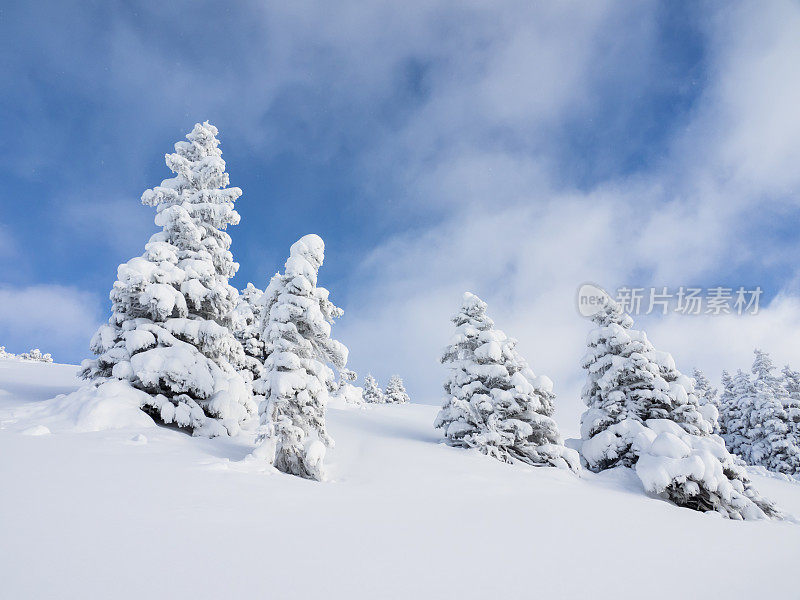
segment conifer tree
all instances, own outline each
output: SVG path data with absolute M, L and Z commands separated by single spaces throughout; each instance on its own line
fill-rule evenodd
M 752 438 L 749 419 L 753 408 L 755 391 L 750 375 L 738 369 L 736 375 L 731 379 L 730 392 L 730 398 L 726 399 L 724 417 L 724 431 L 722 436 L 729 451 L 738 456 L 747 463 L 751 463 L 751 456 Z
M 384 393 L 373 376 L 369 373 L 365 376 L 364 383 L 363 399 L 365 403 L 375 404 L 381 404 L 387 402 Z
M 109 379 L 120 379 L 151 396 L 142 408 L 156 419 L 191 430 L 196 435 L 234 434 L 256 411 L 252 394 L 239 370 L 245 365 L 243 348 L 230 331 L 230 316 L 239 295 L 228 282 L 238 269 L 229 250 L 231 240 L 225 229 L 240 222 L 233 204 L 242 191 L 230 185 L 217 138 L 218 130 L 207 122 L 195 125 L 184 141 L 176 142 L 174 153 L 165 155 L 166 163 L 176 176 L 143 193 L 142 203 L 156 208 L 155 223 L 163 229 L 150 238 L 143 255 L 119 266 L 117 279 L 111 292 L 112 316 L 96 333 L 90 345 L 97 358 L 83 362 L 82 376 L 98 384 Z
M 750 447 L 747 460 L 750 464 L 761 465 L 770 470 L 792 475 L 800 473 L 800 453 L 791 423 L 785 408 L 789 403 L 790 399 L 781 379 L 774 374 L 774 366 L 768 354 L 756 349 L 752 372 L 755 377 L 753 384 L 754 393 L 751 408 L 748 416 Z
M 580 467 L 578 453 L 565 447 L 553 417 L 554 413 L 552 383 L 547 377 L 537 377 L 516 350 L 516 342 L 494 327 L 494 323 L 486 314 L 487 305 L 475 295 L 468 292 L 464 294 L 461 310 L 452 319 L 457 331 L 440 360 L 450 368 L 450 375 L 444 386 L 446 397 L 434 425 L 444 430 L 445 440 L 449 445 L 474 449 L 505 462 L 516 460 L 536 466 L 554 466 L 578 471 Z
M 789 395 L 792 399 L 800 401 L 800 372 L 794 370 L 787 364 L 782 370 L 783 380 L 783 384 Z
M 609 298 L 605 307 L 592 317 L 597 327 L 588 335 L 588 351 L 582 362 L 589 376 L 582 395 L 587 408 L 582 418 L 582 456 L 591 470 L 599 471 L 616 466 L 634 467 L 645 488 L 681 506 L 702 511 L 715 511 L 732 519 L 757 519 L 781 516 L 772 504 L 760 496 L 750 482 L 743 468 L 737 464 L 718 436 L 713 435 L 711 424 L 702 417 L 694 390 L 694 380 L 681 374 L 668 353 L 656 351 L 643 332 L 632 329 L 632 319 L 623 313 L 618 304 Z
M 279 471 L 318 481 L 324 478 L 323 461 L 326 449 L 334 444 L 326 430 L 325 407 L 330 393 L 337 385 L 330 365 L 339 370 L 344 369 L 348 354 L 347 347 L 330 337 L 332 322 L 344 312 L 330 302 L 328 290 L 317 285 L 318 271 L 324 261 L 324 243 L 319 236 L 310 233 L 292 245 L 284 272 L 273 277 L 265 293 L 264 309 L 266 317 L 262 334 L 266 356 L 262 377 L 256 382 L 256 390 L 265 396 L 260 408 L 261 424 L 256 455 L 270 461 Z
M 247 287 L 242 291 L 232 315 L 232 330 L 237 340 L 241 343 L 246 356 L 245 361 L 246 370 L 250 373 L 252 380 L 259 378 L 262 371 L 265 358 L 265 345 L 261 338 L 263 326 L 263 314 L 264 292 L 255 287 L 252 283 L 248 283 Z
M 728 430 L 727 425 L 729 418 L 730 411 L 735 400 L 733 392 L 733 379 L 727 370 L 723 370 L 721 375 L 722 387 L 722 391 L 719 397 L 718 405 L 719 407 L 719 416 L 718 420 L 719 428 L 719 434 L 725 439 Z M 729 451 L 733 451 L 728 447 Z
M 385 399 L 386 403 L 393 404 L 401 404 L 408 403 L 410 399 L 403 384 L 403 380 L 397 375 L 392 375 L 390 378 L 386 388 Z
M 719 409 L 718 390 L 712 386 L 709 380 L 700 369 L 695 368 L 693 374 L 695 382 L 695 394 L 698 398 L 699 410 L 702 415 L 712 426 L 713 433 L 719 434 Z
M 787 393 L 785 408 L 795 439 L 800 441 L 800 372 L 792 370 L 787 364 L 782 371 L 783 379 L 783 385 Z

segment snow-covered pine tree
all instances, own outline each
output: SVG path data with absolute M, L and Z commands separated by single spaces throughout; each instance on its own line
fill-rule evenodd
M 724 426 L 722 436 L 728 450 L 747 463 L 751 463 L 751 453 L 752 440 L 749 417 L 753 407 L 755 392 L 750 375 L 738 369 L 736 374 L 731 378 L 730 387 L 730 392 L 726 392 L 724 407 Z
M 782 370 L 783 380 L 783 385 L 787 392 L 788 397 L 785 409 L 793 431 L 796 440 L 800 441 L 800 372 L 792 370 L 787 364 Z
M 800 453 L 791 423 L 784 407 L 789 404 L 789 396 L 780 378 L 774 374 L 774 366 L 768 354 L 756 349 L 752 372 L 755 377 L 753 382 L 754 394 L 748 420 L 749 424 L 749 435 L 751 442 L 748 463 L 761 465 L 770 470 L 791 475 L 800 474 Z
M 587 408 L 581 423 L 583 442 L 581 450 L 588 467 L 595 471 L 617 466 L 634 467 L 646 490 L 657 494 L 679 505 L 701 511 L 715 511 L 732 519 L 756 519 L 781 516 L 778 510 L 755 490 L 742 467 L 737 464 L 718 436 L 712 434 L 712 427 L 702 416 L 694 389 L 694 381 L 678 372 L 670 354 L 656 351 L 643 332 L 632 329 L 632 319 L 623 313 L 619 305 L 609 298 L 604 308 L 592 317 L 597 327 L 588 335 L 588 351 L 581 364 L 588 371 L 588 381 L 582 394 Z
M 391 404 L 402 404 L 410 402 L 410 399 L 407 393 L 402 379 L 397 375 L 392 375 L 387 384 L 385 395 L 385 402 Z
M 782 370 L 783 380 L 783 384 L 789 395 L 794 399 L 800 401 L 800 372 L 794 370 L 787 364 Z
M 211 436 L 235 432 L 256 413 L 256 404 L 240 371 L 246 359 L 242 347 L 229 330 L 231 313 L 239 295 L 228 282 L 238 268 L 229 250 L 231 240 L 225 229 L 240 222 L 233 203 L 241 194 L 240 188 L 230 187 L 214 125 L 197 123 L 184 141 L 176 142 L 174 153 L 165 155 L 166 165 L 177 175 L 144 192 L 142 202 L 157 209 L 155 223 L 163 229 L 150 238 L 143 255 L 119 266 L 117 279 L 110 294 L 113 312 L 107 324 L 100 327 L 90 345 L 97 358 L 83 362 L 82 376 L 98 384 L 111 379 L 122 380 L 151 396 L 142 408 L 157 420 L 190 429 L 194 434 Z
M 694 368 L 693 375 L 695 382 L 695 395 L 698 397 L 699 409 L 703 417 L 712 425 L 713 433 L 719 434 L 719 409 L 718 390 L 712 386 L 709 380 L 700 369 Z
M 375 378 L 369 373 L 365 376 L 364 383 L 363 399 L 365 403 L 376 404 L 381 404 L 387 402 L 383 391 L 379 386 Z
M 340 370 L 345 367 L 348 351 L 344 345 L 330 337 L 332 322 L 344 312 L 330 302 L 328 290 L 317 285 L 318 271 L 324 261 L 324 242 L 319 236 L 310 233 L 292 245 L 284 272 L 273 277 L 265 293 L 264 310 L 265 317 L 262 335 L 266 356 L 263 375 L 256 383 L 256 390 L 265 396 L 260 408 L 261 426 L 256 455 L 270 461 L 279 471 L 318 481 L 324 478 L 323 461 L 326 449 L 334 444 L 326 430 L 325 407 L 329 394 L 335 387 L 334 374 L 329 364 Z
M 246 356 L 246 369 L 254 380 L 260 377 L 265 357 L 265 345 L 261 338 L 263 327 L 262 317 L 264 298 L 264 292 L 255 287 L 252 283 L 248 283 L 247 287 L 241 291 L 237 304 L 232 314 L 232 329 L 235 336 L 242 345 Z
M 638 431 L 638 425 L 646 418 L 649 399 L 657 394 L 665 397 L 666 382 L 657 382 L 657 369 L 646 356 L 653 349 L 642 332 L 631 330 L 634 321 L 615 303 L 609 302 L 604 309 L 593 315 L 592 321 L 598 326 L 589 333 L 587 341 L 588 349 L 580 365 L 587 370 L 588 380 L 582 391 L 582 399 L 587 408 L 581 419 L 582 455 L 591 471 L 599 471 L 617 466 L 632 467 L 639 458 L 632 448 L 634 431 L 628 431 L 633 424 Z M 661 383 L 659 390 L 654 389 L 655 383 Z
M 730 411 L 733 406 L 735 401 L 735 397 L 733 393 L 733 379 L 727 370 L 723 370 L 721 375 L 722 387 L 722 391 L 719 397 L 718 403 L 719 409 L 719 416 L 718 420 L 719 426 L 719 434 L 725 439 L 728 429 L 728 423 L 730 416 Z
M 505 462 L 511 462 L 515 459 L 536 466 L 554 466 L 580 471 L 580 462 L 576 451 L 565 447 L 552 415 L 554 411 L 552 383 L 547 377 L 537 377 L 516 350 L 516 341 L 494 327 L 494 323 L 486 314 L 487 305 L 474 294 L 466 292 L 459 312 L 451 319 L 457 330 L 440 361 L 451 369 L 444 387 L 447 396 L 435 421 L 435 427 L 444 429 L 445 440 L 449 445 L 475 449 Z

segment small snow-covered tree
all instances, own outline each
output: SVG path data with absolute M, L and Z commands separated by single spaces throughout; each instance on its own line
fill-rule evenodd
M 552 417 L 554 411 L 552 383 L 547 377 L 537 377 L 516 350 L 516 341 L 494 327 L 494 323 L 486 314 L 487 305 L 473 293 L 465 292 L 460 311 L 452 318 L 456 332 L 440 361 L 449 367 L 451 373 L 444 386 L 446 397 L 434 425 L 444 430 L 445 440 L 449 445 L 477 449 L 483 453 L 506 462 L 517 460 L 536 466 L 555 466 L 576 471 L 580 470 L 579 457 L 575 451 L 564 446 L 557 426 Z
M 175 143 L 175 153 L 165 155 L 166 164 L 176 176 L 143 193 L 142 202 L 157 209 L 155 223 L 163 229 L 150 238 L 143 255 L 119 266 L 117 279 L 111 292 L 112 314 L 107 324 L 100 327 L 90 345 L 97 358 L 83 362 L 82 376 L 98 384 L 111 379 L 122 380 L 150 395 L 142 408 L 157 420 L 189 429 L 196 435 L 233 434 L 256 413 L 256 405 L 240 370 L 244 368 L 245 356 L 241 345 L 230 332 L 230 316 L 239 295 L 228 282 L 238 269 L 229 250 L 231 240 L 225 229 L 240 222 L 233 203 L 242 194 L 239 188 L 231 187 L 217 139 L 218 130 L 207 122 L 196 124 L 185 140 Z
M 246 370 L 251 374 L 252 380 L 260 377 L 265 357 L 265 345 L 261 338 L 263 323 L 263 314 L 264 292 L 255 287 L 252 283 L 248 283 L 247 287 L 242 291 L 232 314 L 232 330 L 236 338 L 242 345 L 246 356 L 245 361 Z
M 292 245 L 284 272 L 273 277 L 265 293 L 264 308 L 266 317 L 262 334 L 266 357 L 263 374 L 256 384 L 256 390 L 265 396 L 261 406 L 261 427 L 256 455 L 270 461 L 279 471 L 318 481 L 324 478 L 323 460 L 326 448 L 334 444 L 326 430 L 325 405 L 336 384 L 331 365 L 339 370 L 344 369 L 348 354 L 347 347 L 330 337 L 332 322 L 344 312 L 330 302 L 328 290 L 317 285 L 318 271 L 324 261 L 324 242 L 319 236 L 310 233 Z
M 788 365 L 782 369 L 783 381 L 783 386 L 786 390 L 787 394 L 785 409 L 796 440 L 800 441 L 800 372 L 792 370 Z
M 700 369 L 695 368 L 693 374 L 695 382 L 695 394 L 698 398 L 699 410 L 703 417 L 712 425 L 713 433 L 719 433 L 719 409 L 718 390 L 712 386 L 709 380 Z
M 789 404 L 790 399 L 781 379 L 774 374 L 774 366 L 768 354 L 756 349 L 752 372 L 755 377 L 753 384 L 753 398 L 748 418 L 750 444 L 749 455 L 745 460 L 756 465 L 761 465 L 770 470 L 791 475 L 800 474 L 800 452 L 791 422 L 785 408 Z
M 800 401 L 800 372 L 793 370 L 788 364 L 782 369 L 783 381 L 783 385 L 792 399 Z
M 376 380 L 369 372 L 365 377 L 364 382 L 363 400 L 367 403 L 372 404 L 381 404 L 387 402 L 383 391 L 379 386 Z
M 702 511 L 714 511 L 732 519 L 759 519 L 781 515 L 769 501 L 760 496 L 719 437 L 712 434 L 712 425 L 703 418 L 694 389 L 694 380 L 681 374 L 668 353 L 656 351 L 643 332 L 632 329 L 632 319 L 623 313 L 619 305 L 609 298 L 606 305 L 593 317 L 596 327 L 588 336 L 588 351 L 581 364 L 588 371 L 588 381 L 582 396 L 587 408 L 582 418 L 582 454 L 589 468 L 597 472 L 615 466 L 633 467 L 646 489 L 678 505 Z
M 738 456 L 747 463 L 751 462 L 751 453 L 752 439 L 749 420 L 749 416 L 753 406 L 755 394 L 754 386 L 749 375 L 738 369 L 736 374 L 730 379 L 730 383 L 724 391 L 721 406 L 721 435 L 729 451 Z
M 729 418 L 729 413 L 735 400 L 733 392 L 733 379 L 727 370 L 723 370 L 721 376 L 722 386 L 722 390 L 718 400 L 719 412 L 718 422 L 719 426 L 719 433 L 724 439 L 727 434 L 727 425 Z
M 4 346 L 0 346 L 0 359 L 4 359 L 15 358 L 15 355 L 11 353 L 7 352 Z
M 402 404 L 410 402 L 410 399 L 407 393 L 402 379 L 397 375 L 392 375 L 387 384 L 385 398 L 386 403 L 393 404 Z

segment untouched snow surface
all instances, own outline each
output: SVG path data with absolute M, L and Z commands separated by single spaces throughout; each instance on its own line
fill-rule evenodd
M 443 446 L 432 424 L 438 407 L 412 404 L 329 409 L 329 431 L 338 442 L 327 458 L 331 481 L 318 483 L 284 475 L 246 458 L 253 448 L 251 438 L 203 439 L 134 419 L 118 428 L 80 433 L 65 426 L 66 416 L 50 417 L 41 402 L 76 389 L 75 366 L 0 361 L 0 598 L 118 598 L 446 598 L 796 598 L 800 594 L 794 565 L 800 553 L 800 525 L 775 522 L 735 522 L 678 508 L 645 493 L 632 470 L 614 470 L 597 475 L 585 471 L 581 478 L 557 469 L 504 464 L 474 452 Z M 788 512 L 800 516 L 800 484 L 754 474 L 756 485 Z

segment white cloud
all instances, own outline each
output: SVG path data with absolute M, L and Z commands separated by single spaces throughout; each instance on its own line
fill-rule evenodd
M 567 113 L 578 110 L 596 82 L 588 76 L 597 30 L 590 28 L 564 40 L 565 48 L 543 52 L 552 59 L 562 52 L 571 57 L 562 81 L 558 71 L 535 71 L 540 79 L 526 82 L 556 102 L 532 101 L 511 61 L 523 62 L 528 51 L 505 52 L 517 42 L 498 42 L 486 73 L 477 71 L 477 81 L 449 80 L 435 88 L 427 106 L 398 133 L 398 146 L 416 159 L 403 160 L 394 154 L 397 168 L 406 169 L 409 195 L 442 207 L 443 221 L 424 232 L 392 238 L 366 258 L 340 334 L 351 346 L 354 365 L 384 378 L 396 370 L 405 377 L 417 401 L 437 402 L 445 372 L 436 360 L 451 331 L 447 318 L 457 310 L 464 289 L 483 297 L 499 327 L 518 340 L 533 369 L 555 379 L 559 420 L 565 432 L 575 433 L 581 408 L 579 394 L 584 378 L 579 366 L 590 324 L 579 317 L 574 303 L 577 286 L 591 280 L 612 289 L 619 285 L 718 285 L 720 275 L 744 271 L 758 284 L 763 270 L 794 261 L 786 240 L 774 240 L 761 229 L 758 218 L 795 198 L 764 195 L 788 191 L 800 179 L 800 114 L 796 112 L 798 84 L 791 70 L 800 57 L 797 4 L 775 3 L 768 10 L 751 3 L 717 16 L 706 33 L 710 51 L 708 91 L 699 100 L 687 131 L 677 131 L 668 153 L 654 168 L 631 177 L 607 181 L 584 193 L 561 187 L 547 148 L 556 146 L 560 103 Z M 800 334 L 800 301 L 789 293 L 792 281 L 783 282 L 787 290 L 757 316 L 737 318 L 677 316 L 662 320 L 647 319 L 646 328 L 657 348 L 672 353 L 685 372 L 698 365 L 715 379 L 722 368 L 748 368 L 755 345 L 774 353 L 778 363 L 800 364 L 794 341 Z M 530 144 L 490 145 L 486 132 L 504 125 L 516 126 Z M 647 40 L 638 40 L 644 54 L 648 52 Z M 558 44 L 558 36 L 543 38 Z
M 100 322 L 101 302 L 93 295 L 72 287 L 49 285 L 38 285 L 23 288 L 0 287 L 0 343 L 13 353 L 20 353 L 37 346 L 44 352 L 51 352 L 57 362 L 64 355 L 89 355 L 89 340 Z
M 728 201 L 747 200 L 741 191 L 756 197 L 779 194 L 788 195 L 785 199 L 800 204 L 796 192 L 800 179 L 800 121 L 797 108 L 800 104 L 800 80 L 797 76 L 797 65 L 800 60 L 800 6 L 796 2 L 778 1 L 767 3 L 746 2 L 724 7 L 709 22 L 708 31 L 712 61 L 709 68 L 712 80 L 705 93 L 694 120 L 687 129 L 682 148 L 688 160 L 701 170 L 712 167 L 719 182 L 729 180 L 736 192 Z

